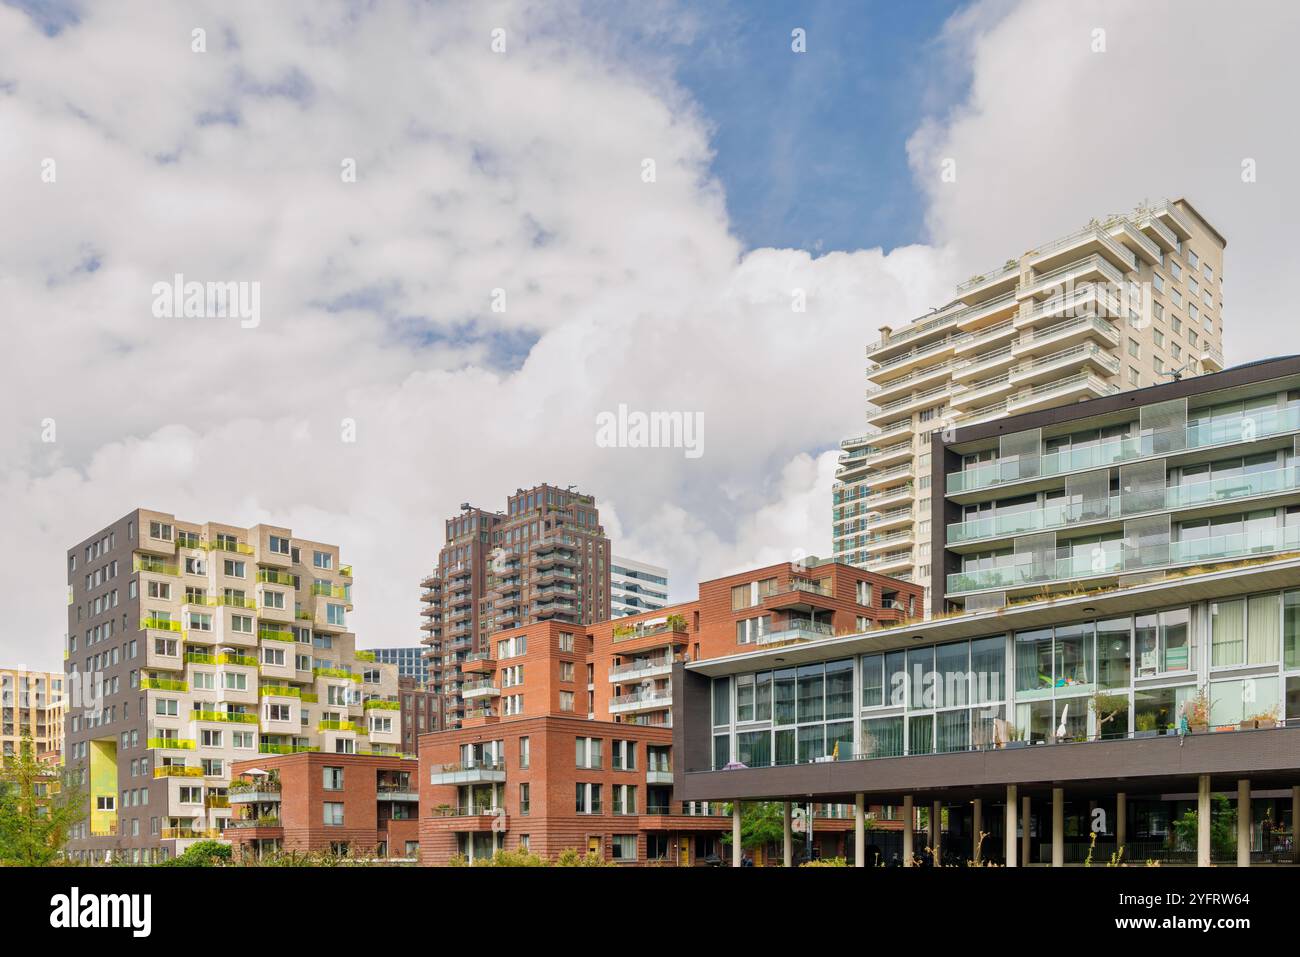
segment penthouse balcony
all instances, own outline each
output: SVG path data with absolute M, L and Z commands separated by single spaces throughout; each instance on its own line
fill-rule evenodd
M 1109 384 L 1093 373 L 1086 371 L 1061 379 L 1036 385 L 1010 396 L 1007 400 L 1006 409 L 1010 415 L 1112 394 L 1120 391 L 1118 386 Z
M 1041 246 L 1026 254 L 1025 258 L 1028 264 L 1036 273 L 1066 268 L 1082 256 L 1098 258 L 1118 271 L 1129 272 L 1137 269 L 1137 256 L 1110 232 L 1110 225 L 1105 225 L 1094 221 L 1081 229 Z M 1111 221 L 1111 225 L 1121 222 L 1118 218 Z
M 231 805 L 260 803 L 279 803 L 281 799 L 281 783 L 267 778 L 252 781 L 232 781 L 228 791 L 229 801 Z
M 1139 213 L 1136 219 L 1136 225 L 1146 233 L 1160 249 L 1166 252 L 1172 252 L 1178 249 L 1180 241 L 1177 234 L 1158 217 L 1150 213 Z
M 403 802 L 410 802 L 415 803 L 419 801 L 418 791 L 413 785 L 390 784 L 378 784 L 376 796 L 378 801 Z
M 505 782 L 506 778 L 505 762 L 503 758 L 484 758 L 471 761 L 440 765 L 431 772 L 430 782 L 433 786 Z

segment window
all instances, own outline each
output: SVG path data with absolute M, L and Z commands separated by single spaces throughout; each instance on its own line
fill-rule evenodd
M 269 535 L 269 551 L 277 554 L 290 555 L 290 543 L 288 539 L 277 535 Z
M 173 537 L 173 527 L 169 524 L 162 523 L 157 521 L 151 521 L 149 535 L 152 538 L 164 541 L 172 541 Z
M 519 768 L 526 769 L 530 767 L 530 739 L 527 735 L 519 738 Z
M 602 740 L 597 738 L 579 737 L 575 739 L 575 767 L 582 769 L 590 769 L 597 770 L 602 768 Z
M 341 767 L 332 767 L 328 766 L 323 768 L 323 786 L 325 790 L 343 790 L 343 777 L 344 769 Z
M 575 697 L 574 692 L 568 691 L 559 691 L 559 709 L 563 712 L 572 712 L 574 708 Z
M 324 810 L 323 821 L 324 825 L 331 826 L 342 826 L 344 822 L 344 804 L 340 802 L 325 802 L 323 806 Z
M 333 558 L 331 553 L 318 551 L 313 551 L 313 566 L 317 568 L 328 570 L 333 568 Z
M 859 605 L 866 606 L 870 606 L 872 602 L 872 583 L 867 581 L 860 581 L 856 583 L 856 600 Z
M 346 605 L 330 603 L 327 606 L 327 621 L 330 625 L 341 626 L 345 626 L 345 615 Z
M 246 578 L 246 562 L 239 560 L 235 560 L 227 559 L 223 561 L 223 572 L 226 577 Z
M 636 861 L 637 839 L 637 834 L 616 834 L 611 836 L 611 858 L 616 861 Z
M 577 782 L 575 786 L 575 812 L 579 814 L 592 814 L 597 815 L 602 813 L 601 800 L 601 784 Z

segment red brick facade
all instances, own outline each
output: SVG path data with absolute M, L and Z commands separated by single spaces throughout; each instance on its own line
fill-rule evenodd
M 288 755 L 266 755 L 233 764 L 230 800 L 238 820 L 224 832 L 238 855 L 264 853 L 276 850 L 303 853 L 335 850 L 362 857 L 414 858 L 419 828 L 416 797 L 419 775 L 417 760 L 385 756 L 305 752 Z M 268 774 L 249 774 L 257 770 Z

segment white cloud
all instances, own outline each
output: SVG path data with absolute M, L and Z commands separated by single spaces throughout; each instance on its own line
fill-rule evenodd
M 937 245 L 820 256 L 767 248 L 744 254 L 730 232 L 719 185 L 709 180 L 709 123 L 666 75 L 572 5 L 519 2 L 457 6 L 228 4 L 86 8 L 82 22 L 49 39 L 18 11 L 0 5 L 0 186 L 9 229 L 0 233 L 0 307 L 9 337 L 0 370 L 0 518 L 6 543 L 0 573 L 14 595 L 0 659 L 56 666 L 64 613 L 63 552 L 136 504 L 196 519 L 285 523 L 305 537 L 338 542 L 357 570 L 355 630 L 367 646 L 417 640 L 419 580 L 434 562 L 444 519 L 463 501 L 496 508 L 515 487 L 541 481 L 576 484 L 606 502 L 620 553 L 669 564 L 678 598 L 692 595 L 694 581 L 805 550 L 827 555 L 835 444 L 863 428 L 863 348 L 881 324 L 897 324 L 944 301 L 968 259 L 995 257 L 1112 207 L 1184 191 L 1229 234 L 1229 322 L 1265 304 L 1251 284 L 1278 292 L 1263 263 L 1284 263 L 1296 193 L 1283 183 L 1287 126 L 1276 98 L 1289 86 L 1282 29 L 1263 39 L 1272 55 L 1250 52 L 1236 13 L 1164 16 L 1157 3 L 1105 9 L 1111 46 L 1105 66 L 1082 58 L 1038 9 L 979 8 L 951 30 L 955 72 L 973 69 L 971 103 L 933 121 L 911 145 Z M 262 283 L 262 325 L 254 331 L 211 320 L 156 320 L 149 314 L 151 284 L 174 275 Z M 690 461 L 677 450 L 597 448 L 594 416 L 623 402 L 636 409 L 703 412 L 706 455 Z M 641 13 L 640 30 L 681 38 L 693 24 L 661 3 Z M 936 154 L 960 157 L 959 188 L 943 193 L 924 173 Z M 1261 184 L 1230 185 L 1238 152 L 1260 155 Z M 1213 72 L 1246 77 L 1248 103 L 1212 86 Z M 490 53 L 489 30 L 507 27 L 508 54 Z M 209 53 L 189 52 L 191 28 L 208 29 Z M 1245 358 L 1245 336 L 1229 326 L 1229 359 Z M 341 418 L 357 420 L 357 444 L 339 442 Z M 57 159 L 58 183 L 39 182 L 42 158 Z M 340 182 L 342 158 L 357 158 L 359 182 Z M 58 421 L 58 443 L 39 442 L 44 417 Z M 488 309 L 494 288 L 507 290 L 505 314 Z M 642 159 L 656 160 L 657 183 L 641 182 Z M 793 289 L 807 291 L 807 312 L 791 311 Z M 1072 5 L 1056 15 L 1086 25 Z

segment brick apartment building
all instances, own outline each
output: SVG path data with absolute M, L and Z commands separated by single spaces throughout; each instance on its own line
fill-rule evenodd
M 234 763 L 228 800 L 233 812 L 223 834 L 233 844 L 236 856 L 262 856 L 279 852 L 326 852 L 380 859 L 414 860 L 418 852 L 417 789 L 418 761 L 398 756 L 302 752 L 283 755 L 267 755 Z
M 780 564 L 700 583 L 698 600 L 587 626 L 550 620 L 498 632 L 487 645 L 461 661 L 465 714 L 460 727 L 420 737 L 420 863 L 444 865 L 455 855 L 481 860 L 497 849 L 527 849 L 552 859 L 568 847 L 619 862 L 688 865 L 717 862 L 724 856 L 721 836 L 732 823 L 717 803 L 675 801 L 672 789 L 672 666 L 676 663 L 866 631 L 921 614 L 922 588 L 842 564 L 815 561 L 804 565 Z M 853 821 L 828 805 L 814 825 L 821 854 L 840 854 Z M 830 754 L 836 743 L 823 738 L 816 747 Z
M 610 544 L 601 525 L 594 497 L 573 490 L 544 484 L 509 495 L 505 511 L 495 512 L 463 504 L 461 513 L 445 521 L 445 543 L 440 550 L 436 567 L 422 582 L 423 643 L 428 646 L 428 687 L 439 696 L 442 708 L 438 727 L 456 727 L 465 715 L 461 666 L 466 657 L 484 651 L 490 638 L 500 631 L 548 620 L 579 626 L 611 617 Z

